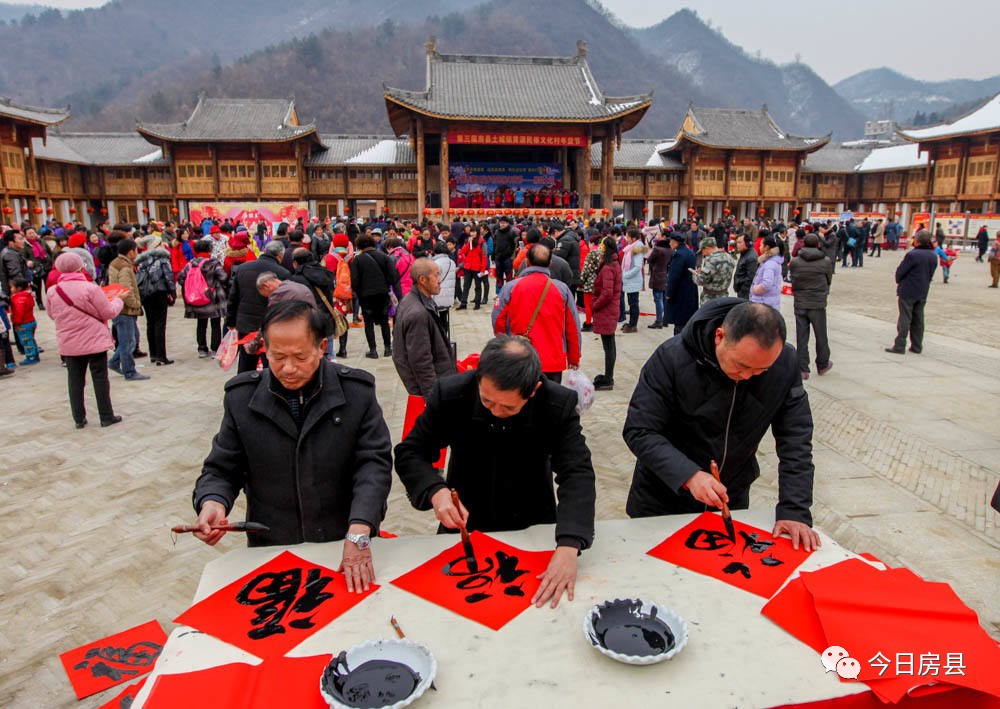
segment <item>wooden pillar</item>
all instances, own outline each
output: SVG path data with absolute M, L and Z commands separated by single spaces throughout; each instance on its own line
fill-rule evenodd
M 442 129 L 440 137 L 439 168 L 439 186 L 442 214 L 446 216 L 450 207 L 449 164 L 448 128 L 445 125 Z
M 734 156 L 734 151 L 726 151 L 725 166 L 723 184 L 723 207 L 728 207 L 730 195 L 730 175 L 732 168 L 732 164 Z
M 28 145 L 30 172 L 31 176 L 33 176 L 34 188 L 34 198 L 37 207 L 41 195 L 40 191 L 41 185 L 41 177 L 38 172 L 37 161 L 33 149 L 32 143 L 29 137 Z M 28 177 L 27 170 L 26 172 L 26 177 Z
M 302 149 L 302 141 L 295 142 L 295 157 L 297 166 L 298 188 L 299 199 L 303 199 L 306 195 L 306 178 L 304 166 L 305 159 L 305 155 Z
M 998 141 L 996 160 L 994 166 L 994 171 L 995 179 L 994 177 L 993 202 L 992 209 L 997 209 L 997 200 L 1000 199 L 1000 141 Z
M 602 141 L 602 197 L 601 204 L 604 209 L 612 210 L 614 199 L 614 163 L 615 139 L 611 128 L 609 126 L 609 131 Z
M 149 182 L 148 178 L 149 168 L 138 168 L 141 170 L 142 178 L 142 188 L 143 200 L 144 202 L 148 201 L 149 195 Z M 148 204 L 143 205 L 148 207 Z
M 966 175 L 968 167 L 970 147 L 968 139 L 962 142 L 962 148 L 957 175 L 956 186 L 956 200 L 962 200 L 961 195 L 966 192 Z
M 220 189 L 219 180 L 219 172 L 218 167 L 217 152 L 214 144 L 210 144 L 209 147 L 212 165 L 213 175 L 213 193 L 216 200 L 219 198 Z
M 424 129 L 422 119 L 416 117 L 416 151 L 417 173 L 417 221 L 419 222 L 422 218 L 426 203 L 425 199 L 426 195 L 426 175 L 425 142 Z
M 765 177 L 768 154 L 766 151 L 762 151 L 761 154 L 760 173 L 759 178 L 759 200 L 758 215 L 754 215 L 759 217 L 759 209 L 766 209 L 765 204 L 765 188 L 766 182 Z
M 793 205 L 798 205 L 799 175 L 800 177 L 800 166 L 805 158 L 804 154 L 800 154 L 796 156 L 795 168 L 793 172 L 792 191 L 791 199 Z M 801 210 L 799 217 L 801 220 L 803 217 Z
M 261 200 L 262 194 L 262 167 L 261 152 L 257 144 L 251 144 L 251 152 L 254 163 L 255 185 L 256 198 Z
M 591 206 L 590 198 L 591 150 L 591 139 L 588 134 L 584 147 L 578 148 L 576 156 L 576 187 L 579 197 L 579 208 L 583 208 L 585 216 L 589 217 L 589 210 Z

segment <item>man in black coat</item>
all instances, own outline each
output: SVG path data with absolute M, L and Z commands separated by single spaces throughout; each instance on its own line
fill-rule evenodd
M 811 325 L 816 341 L 816 365 L 818 374 L 824 375 L 832 368 L 826 318 L 827 299 L 833 275 L 833 264 L 819 248 L 820 243 L 818 234 L 807 234 L 804 238 L 804 246 L 790 264 L 789 269 L 793 291 L 798 361 L 803 380 L 809 378 L 809 338 Z
M 365 334 L 369 349 L 365 356 L 372 359 L 378 359 L 375 336 L 375 324 L 379 325 L 384 347 L 384 356 L 392 356 L 391 339 L 391 331 L 389 325 L 389 289 L 399 283 L 400 275 L 387 254 L 376 247 L 373 238 L 367 234 L 359 237 L 356 244 L 357 252 L 350 262 L 350 269 L 353 293 L 357 296 L 364 321 Z
M 671 247 L 674 251 L 668 269 L 666 282 L 664 323 L 674 323 L 674 335 L 679 334 L 693 314 L 697 311 L 699 298 L 697 286 L 692 278 L 690 270 L 696 268 L 696 256 L 686 244 L 685 234 L 677 231 L 671 231 L 669 238 Z
M 733 288 L 739 298 L 749 301 L 750 290 L 759 264 L 750 234 L 739 234 L 737 238 L 736 244 L 739 257 L 735 266 L 733 277 Z
M 568 285 L 575 298 L 576 291 L 581 281 L 580 264 L 580 253 L 579 236 L 575 231 L 565 229 L 560 220 L 554 218 L 550 223 L 550 228 L 551 237 L 555 239 L 555 247 L 553 254 L 565 260 L 569 266 L 572 276 L 571 281 Z
M 419 510 L 433 509 L 444 530 L 466 526 L 469 530 L 492 531 L 522 529 L 533 525 L 555 523 L 556 551 L 532 601 L 541 607 L 550 597 L 554 608 L 565 589 L 573 600 L 577 554 L 591 545 L 594 537 L 595 475 L 577 411 L 577 393 L 542 377 L 540 360 L 533 347 L 519 338 L 503 336 L 492 339 L 482 351 L 477 370 L 438 380 L 410 434 L 396 448 L 396 471 L 405 486 L 412 505 Z M 452 447 L 445 481 L 432 467 L 444 447 Z M 459 492 L 461 506 L 454 506 L 449 487 Z M 558 504 L 553 493 L 553 470 L 558 491 Z
M 511 225 L 509 217 L 504 215 L 499 218 L 497 227 L 493 233 L 493 255 L 496 271 L 496 292 L 499 293 L 504 283 L 513 279 L 513 257 L 515 253 L 518 235 Z
M 812 529 L 811 507 L 814 469 L 811 456 L 812 418 L 808 400 L 801 381 L 794 348 L 785 342 L 786 332 L 782 317 L 774 308 L 733 298 L 719 298 L 706 303 L 689 322 L 682 333 L 659 346 L 644 366 L 629 405 L 623 435 L 637 460 L 625 511 L 632 517 L 701 512 L 710 507 L 720 508 L 724 501 L 735 510 L 749 507 L 749 486 L 760 475 L 755 453 L 769 426 L 775 439 L 778 458 L 778 501 L 773 535 L 788 533 L 796 549 L 801 542 L 807 550 L 819 546 L 819 537 Z M 712 461 L 718 461 L 721 483 L 708 473 Z
M 924 309 L 929 292 L 930 285 L 938 263 L 938 258 L 934 251 L 930 232 L 925 228 L 919 231 L 914 238 L 914 248 L 907 252 L 897 268 L 895 275 L 897 290 L 899 315 L 897 322 L 897 335 L 892 347 L 885 348 L 887 352 L 904 355 L 908 335 L 910 342 L 910 352 L 921 354 L 924 329 Z
M 369 373 L 324 361 L 323 321 L 315 308 L 301 301 L 287 301 L 269 309 L 262 326 L 271 369 L 237 375 L 225 385 L 223 420 L 194 489 L 193 504 L 198 516 L 198 538 L 213 546 L 226 532 L 211 528 L 224 523 L 241 488 L 247 496 L 247 520 L 264 524 L 270 531 L 247 534 L 250 546 L 279 545 L 345 540 L 342 565 L 349 591 L 367 589 L 375 579 L 369 543 L 384 518 L 391 481 L 392 456 L 389 432 L 376 398 L 374 379 Z
M 263 253 L 255 260 L 237 265 L 233 270 L 230 280 L 230 290 L 225 323 L 228 329 L 236 329 L 240 338 L 259 330 L 268 306 L 268 300 L 258 291 L 256 282 L 259 275 L 266 272 L 273 272 L 280 280 L 288 280 L 292 274 L 280 264 L 286 249 L 280 241 L 272 241 L 267 244 Z M 256 370 L 260 355 L 247 353 L 245 348 L 241 346 L 238 353 L 237 373 Z M 263 363 L 266 368 L 267 364 L 266 358 Z

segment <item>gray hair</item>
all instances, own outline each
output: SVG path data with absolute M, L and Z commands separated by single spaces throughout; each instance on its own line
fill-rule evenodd
M 280 241 L 274 240 L 267 244 L 264 249 L 264 253 L 269 256 L 276 259 L 280 259 L 283 255 L 285 251 L 285 245 Z
M 258 276 L 256 280 L 256 287 L 259 291 L 263 285 L 272 280 L 278 279 L 278 276 L 273 272 L 265 271 Z

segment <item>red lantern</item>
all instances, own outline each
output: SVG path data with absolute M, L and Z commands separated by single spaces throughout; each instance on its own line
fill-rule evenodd
M 28 208 L 26 207 L 22 207 L 21 211 L 22 215 L 27 215 L 29 212 Z
M 642 213 L 645 214 L 649 211 L 647 207 L 645 207 L 642 209 Z
M 350 214 L 351 211 L 349 207 L 345 207 L 344 210 L 345 215 L 348 214 Z
M 94 211 L 95 210 L 91 207 L 88 207 L 86 210 L 88 214 L 92 214 Z
M 425 207 L 423 210 L 423 214 L 425 215 L 429 215 L 431 212 L 430 208 Z
M 42 208 L 38 207 L 35 207 L 33 210 L 34 214 L 38 215 L 43 213 L 43 212 Z
M 603 214 L 607 215 L 610 214 L 610 210 L 606 208 L 602 210 Z
M 724 215 L 728 215 L 730 214 L 730 210 L 727 208 L 726 207 L 723 211 Z
M 897 211 L 895 212 L 896 216 L 901 216 L 902 214 L 902 212 L 901 211 Z
M 793 210 L 793 216 L 797 216 L 800 214 L 800 210 L 798 209 Z
M 103 208 L 99 211 L 101 211 L 101 214 L 106 216 L 108 213 L 108 212 L 107 208 Z
M 142 211 L 144 214 L 148 214 L 149 213 L 149 209 L 146 207 L 145 206 L 142 210 Z
M 170 209 L 171 213 L 175 215 L 179 213 L 179 209 L 176 207 L 174 207 Z
M 54 209 L 50 207 L 46 209 L 46 213 L 50 215 L 51 215 L 54 213 Z
M 762 208 L 759 211 L 759 215 L 762 216 L 763 216 L 766 214 L 766 210 Z
M 551 217 L 553 213 L 552 210 L 545 210 L 544 212 L 544 216 L 549 217 Z
M 527 216 L 530 212 L 530 210 L 526 208 L 524 209 L 522 209 L 522 214 L 523 216 Z
M 695 210 L 693 208 L 689 208 L 687 211 L 689 215 L 694 214 L 695 212 Z
M 2 212 L 9 215 L 9 214 L 13 213 L 13 209 L 9 206 L 5 206 L 4 208 L 3 206 Z
M 77 210 L 76 209 L 71 207 L 68 212 L 72 215 L 76 214 L 77 212 Z

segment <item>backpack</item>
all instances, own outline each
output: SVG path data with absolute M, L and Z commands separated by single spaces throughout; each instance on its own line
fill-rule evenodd
M 197 307 L 208 305 L 213 302 L 215 289 L 209 287 L 201 268 L 205 262 L 204 258 L 199 264 L 192 260 L 184 285 L 183 290 L 185 303 L 192 306 Z
M 353 298 L 353 293 L 350 268 L 346 258 L 337 258 L 331 254 L 327 258 L 327 267 L 330 268 L 330 261 L 335 259 L 337 262 L 335 270 L 335 286 L 333 294 L 335 299 L 345 302 L 350 302 Z
M 147 298 L 153 295 L 152 285 L 152 279 L 150 275 L 150 260 L 142 260 L 139 264 L 136 270 L 136 280 L 139 293 L 141 298 Z

